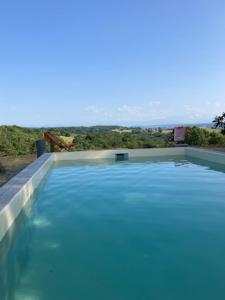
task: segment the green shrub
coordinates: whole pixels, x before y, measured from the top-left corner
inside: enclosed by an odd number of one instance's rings
[[[208,142],[210,143],[208,144],[215,145],[221,145],[225,144],[225,137],[222,133],[216,132],[215,133],[214,131],[210,133]]]
[[[209,145],[224,145],[225,143],[225,137],[222,133],[214,131],[211,131],[211,132],[205,129],[196,127],[191,127],[193,128],[188,128],[186,133],[185,142],[190,145],[202,146]]]
[[[37,129],[22,128],[17,126],[0,126],[0,156],[13,155],[19,155],[35,153],[36,149],[35,148],[35,141],[41,137],[41,131]]]
[[[188,128],[186,133],[185,142],[190,145],[195,145],[200,146],[207,145],[208,143],[209,133],[210,132],[205,129],[200,128],[193,126],[195,127],[189,128]]]

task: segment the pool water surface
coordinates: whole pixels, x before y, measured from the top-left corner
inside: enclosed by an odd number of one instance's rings
[[[53,166],[33,197],[5,238],[0,244],[0,300],[6,300],[168,300],[214,300],[225,299],[225,167],[214,165],[198,160],[188,160],[184,157],[165,157],[161,158],[118,162],[108,161],[91,161],[59,163]]]

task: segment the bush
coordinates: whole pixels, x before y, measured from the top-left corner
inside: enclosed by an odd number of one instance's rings
[[[194,145],[201,146],[209,144],[208,143],[209,133],[210,132],[205,129],[200,128],[196,127],[191,127],[193,128],[188,128],[186,133],[185,142],[190,145]]]
[[[222,133],[214,131],[208,131],[208,130],[196,127],[191,127],[193,128],[188,128],[186,133],[185,142],[190,145],[202,146],[209,145],[224,145],[225,143],[225,137]]]
[[[208,144],[215,145],[221,145],[225,144],[225,137],[222,133],[216,132],[211,132],[209,138],[208,142],[210,143]]]
[[[15,155],[19,155],[35,153],[35,141],[41,137],[41,131],[36,129],[23,128],[16,126],[0,126],[0,156]]]

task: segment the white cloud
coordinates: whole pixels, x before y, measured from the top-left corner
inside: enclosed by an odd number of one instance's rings
[[[140,121],[145,121],[150,122],[148,121],[166,120],[166,118],[170,116],[174,112],[167,109],[163,109],[159,107],[161,102],[155,101],[141,106],[135,105],[122,104],[116,107],[111,107],[107,109],[96,105],[89,106],[84,109],[88,113],[88,117],[93,119],[93,118],[101,120],[105,120],[113,122],[115,121],[119,122],[127,121],[125,122]]]
[[[216,115],[221,114],[224,110],[225,112],[225,102],[221,102],[217,101],[214,102],[206,101],[195,105],[185,104],[184,105],[184,111],[187,116],[192,120],[204,119],[208,119],[210,120],[216,116]]]
[[[84,109],[88,112],[90,112],[96,114],[101,113],[103,109],[94,105],[89,105],[91,106],[88,106]]]
[[[103,118],[109,118],[111,115],[111,113],[104,108],[102,107],[100,107],[96,105],[89,105],[91,106],[87,106],[85,109],[86,112],[91,114],[93,117],[93,115],[96,116]]]
[[[92,105],[85,108],[86,116],[89,121],[96,122],[100,122],[109,123],[115,122],[119,123],[122,122],[131,124],[137,122],[141,123],[158,124],[156,123],[196,122],[211,121],[215,116],[219,114],[223,111],[225,111],[225,102],[217,101],[213,102],[207,101],[196,101],[197,105],[185,104],[181,102],[176,105],[163,104],[159,101],[150,101],[143,105],[136,105],[122,104],[118,106],[102,107],[96,105]]]
[[[148,104],[149,107],[156,107],[160,106],[161,102],[159,101],[149,101]]]
[[[120,113],[124,114],[124,113],[129,115],[130,116],[136,116],[134,117],[142,116],[144,112],[144,108],[141,106],[132,106],[125,104],[124,105],[117,107],[117,111]]]

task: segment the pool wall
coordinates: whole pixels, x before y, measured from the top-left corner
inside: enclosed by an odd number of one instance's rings
[[[188,147],[186,148],[185,149],[185,153],[187,157],[192,157],[200,159],[221,164],[225,164],[225,153],[220,152],[216,151],[207,150],[199,148]]]
[[[142,157],[173,156],[186,155],[187,157],[194,157],[222,164],[225,164],[225,153],[222,153],[214,151],[210,151],[198,148],[186,147],[178,147],[176,148],[164,148],[142,149],[124,149],[110,150],[88,151],[65,152],[59,153],[49,153],[43,155],[10,180],[4,186],[0,188],[0,241],[1,241],[23,208],[50,168],[54,161],[64,161],[88,159],[114,159],[116,154],[120,153],[124,153],[128,154],[129,158]]]
[[[115,158],[115,155],[119,153],[128,153],[129,158],[142,157],[166,156],[173,155],[171,156],[178,155],[185,155],[185,148],[179,147],[175,148],[162,148],[140,149],[126,149],[106,150],[84,151],[54,153],[55,157],[54,155],[56,161],[74,160],[91,159],[108,159]]]
[[[0,189],[0,242],[6,233],[13,223],[16,218],[19,214],[24,206],[30,198],[37,187],[50,168],[53,161],[53,154],[45,154],[32,163],[19,173],[10,180],[4,185]]]

